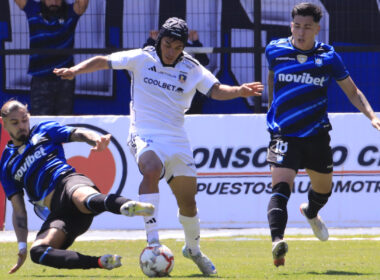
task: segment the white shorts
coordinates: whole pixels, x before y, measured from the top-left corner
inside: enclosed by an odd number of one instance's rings
[[[170,181],[173,177],[182,176],[196,177],[196,169],[192,150],[189,141],[185,138],[181,138],[166,136],[143,136],[135,134],[130,134],[128,140],[128,147],[138,163],[139,162],[139,158],[145,151],[153,151],[158,156],[162,163],[164,168],[163,169],[161,178],[165,177],[166,181]]]

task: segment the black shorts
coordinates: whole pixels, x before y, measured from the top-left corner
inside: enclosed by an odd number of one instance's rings
[[[74,172],[64,177],[60,183],[57,186],[51,202],[51,212],[42,226],[37,235],[37,237],[48,229],[53,228],[59,229],[65,232],[66,236],[66,240],[60,249],[67,249],[75,240],[78,236],[86,232],[89,228],[95,215],[91,214],[84,214],[77,209],[72,200],[72,195],[76,189],[85,186],[89,186],[98,190],[93,182],[88,178],[82,174],[76,173]]]
[[[32,115],[69,115],[73,114],[74,95],[75,89],[75,79],[71,80],[63,80],[58,77],[48,76],[33,76],[31,81],[30,100],[30,111]]]
[[[333,170],[332,151],[330,145],[331,138],[327,132],[319,135],[304,138],[298,137],[271,136],[271,140],[269,144],[267,156],[267,162],[272,165],[279,167],[290,168],[298,172],[299,169],[310,169],[322,173],[331,173]]]

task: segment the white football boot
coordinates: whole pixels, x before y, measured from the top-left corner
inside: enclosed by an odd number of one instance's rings
[[[121,266],[121,259],[122,257],[118,255],[114,255],[108,254],[100,257],[98,261],[100,267],[106,269],[111,270],[113,269]]]
[[[182,249],[183,256],[192,260],[197,265],[200,270],[205,276],[209,276],[217,273],[215,266],[209,258],[201,252],[195,255],[194,256],[190,254],[189,250],[185,245]]]
[[[150,203],[141,202],[137,201],[132,201],[132,200],[125,203],[120,207],[120,211],[123,215],[131,217],[136,216],[151,216],[154,212],[154,205]]]
[[[305,214],[305,210],[307,209],[308,205],[307,203],[302,203],[300,206],[300,210],[302,215],[305,216],[313,231],[315,236],[320,240],[323,241],[327,241],[329,237],[329,233],[327,228],[325,224],[319,215],[318,214],[315,218],[309,219]]]
[[[288,245],[286,241],[284,240],[280,240],[276,242],[273,242],[272,248],[272,252],[274,264],[277,267],[285,264],[285,256],[288,251]]]

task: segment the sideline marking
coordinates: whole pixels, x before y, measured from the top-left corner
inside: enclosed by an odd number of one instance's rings
[[[326,241],[380,241],[380,237],[366,237],[368,238],[355,237],[349,238],[351,237],[345,237],[341,238],[337,237],[331,237]],[[235,237],[237,238],[223,239],[213,239],[212,241],[218,242],[218,241],[222,242],[239,241],[261,241],[265,240],[263,238],[245,237]],[[288,237],[290,238],[286,238],[283,240],[290,241],[316,241],[320,242],[320,240],[315,237],[306,237],[302,238],[292,237]],[[178,241],[182,241],[184,239],[177,239]],[[208,241],[203,239],[202,241],[203,241],[207,242]]]
[[[242,228],[240,229],[201,229],[201,235],[204,241],[223,241],[221,240],[231,241],[232,238],[237,241],[248,240],[269,240],[270,233],[268,228]],[[146,235],[145,230],[91,230],[77,238],[77,241],[90,241],[113,240],[146,240]],[[380,227],[372,227],[370,228],[330,228],[329,231],[331,236],[330,236],[329,240],[334,241],[358,241],[363,240],[380,241]],[[310,228],[287,228],[285,232],[286,236],[290,236],[285,240],[293,241],[291,240],[319,241],[313,234]],[[182,229],[176,229],[174,230],[160,230],[160,239],[177,239],[184,240],[184,234]],[[8,230],[6,231],[0,231],[0,242],[17,242],[14,231]],[[28,242],[34,241],[37,233],[37,231],[30,231],[28,235]],[[297,235],[304,235],[301,237],[297,237]],[[220,239],[213,239],[217,237]]]

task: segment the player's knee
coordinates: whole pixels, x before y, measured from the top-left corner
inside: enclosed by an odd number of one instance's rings
[[[181,213],[182,213],[186,216],[195,216],[197,213],[197,209],[195,200],[192,200],[188,199],[190,200],[185,201],[187,200],[178,201],[178,205],[180,212]]]
[[[141,169],[143,175],[145,179],[152,180],[159,180],[161,175],[162,169],[163,168],[161,163],[159,162],[150,162],[152,163],[145,164]]]
[[[291,193],[289,184],[285,182],[281,182],[276,184],[272,187],[272,195],[268,205],[268,211],[269,213],[274,208],[285,209]]]
[[[39,246],[35,246],[30,249],[30,254],[31,260],[35,263],[39,264],[41,263],[43,258],[47,253],[50,247],[51,246],[45,245],[37,245]]]
[[[332,193],[331,191],[328,193],[319,193],[310,188],[310,189],[308,193],[308,197],[310,201],[313,201],[320,205],[324,205],[328,200]]]
[[[186,194],[184,193],[176,193],[175,195],[179,208],[187,208],[196,209],[196,204],[195,195]]]

